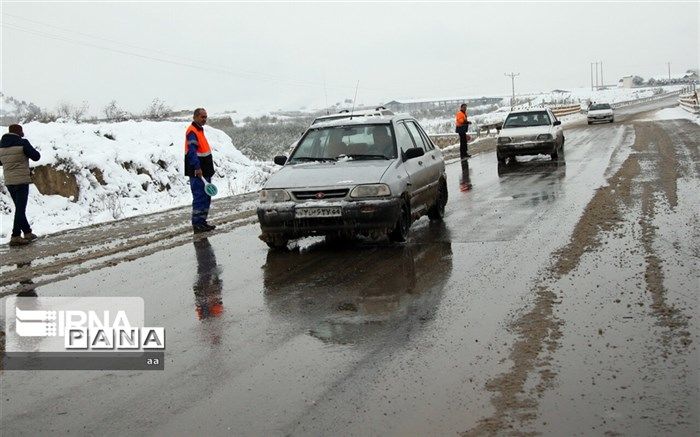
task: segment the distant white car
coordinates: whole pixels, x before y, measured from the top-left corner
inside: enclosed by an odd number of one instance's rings
[[[549,108],[531,108],[523,110],[515,110],[508,114],[497,139],[497,159],[499,163],[505,163],[507,158],[515,158],[516,156],[527,155],[546,154],[550,155],[552,160],[563,160],[564,133],[560,122]]]
[[[595,122],[614,122],[614,113],[612,107],[607,103],[595,103],[590,106],[588,110],[587,120],[589,125]]]

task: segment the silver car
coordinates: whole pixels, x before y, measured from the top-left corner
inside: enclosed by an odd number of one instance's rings
[[[262,232],[260,238],[272,248],[285,248],[290,239],[314,235],[323,235],[333,238],[351,238],[359,234],[377,238],[388,236],[390,240],[400,242],[406,240],[411,223],[423,215],[435,220],[443,219],[448,196],[443,156],[415,119],[405,115],[351,118],[314,124],[306,131],[289,157],[275,156],[275,163],[284,167],[272,175],[260,192],[260,201],[257,212]]]
[[[505,120],[497,139],[497,150],[496,154],[499,165],[505,163],[508,158],[513,159],[517,156],[527,155],[548,154],[555,161],[559,160],[563,161],[564,143],[565,139],[561,123],[549,108],[539,108],[535,107],[521,110],[515,110],[509,113]]]
[[[610,104],[606,103],[594,103],[589,107],[587,116],[587,120],[589,125],[595,122],[605,122],[614,123],[614,114],[613,109]]]

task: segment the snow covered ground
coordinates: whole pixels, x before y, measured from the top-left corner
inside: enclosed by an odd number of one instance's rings
[[[27,215],[34,232],[42,234],[158,211],[189,204],[191,200],[188,178],[183,175],[184,157],[184,132],[189,122],[172,122],[128,121],[119,123],[81,124],[67,123],[29,123],[24,125],[25,136],[42,155],[41,160],[31,166],[49,165],[74,175],[79,189],[78,199],[70,199],[57,195],[41,195],[34,184],[30,186],[30,196]],[[217,174],[212,179],[219,189],[219,197],[258,190],[271,171],[271,165],[250,160],[234,147],[230,138],[222,131],[206,126],[206,135],[212,147]],[[6,189],[0,171],[0,238],[8,238],[11,232],[14,206]],[[7,127],[0,127],[6,133]]]
[[[700,126],[700,115],[691,113],[685,110],[680,107],[673,107],[671,108],[667,108],[654,112],[652,120],[669,120],[686,119],[692,121]]]

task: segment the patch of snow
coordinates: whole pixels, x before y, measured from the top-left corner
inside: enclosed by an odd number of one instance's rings
[[[127,121],[119,123],[82,124],[33,122],[24,125],[25,136],[42,155],[39,162],[29,162],[32,167],[47,165],[74,175],[79,188],[79,198],[74,201],[57,195],[43,195],[31,184],[27,215],[33,230],[40,235],[77,227],[155,212],[192,203],[189,180],[184,174],[184,138],[188,122]],[[219,190],[220,197],[258,190],[273,170],[270,164],[252,161],[233,146],[231,138],[220,130],[205,126],[206,135],[212,149],[216,171],[213,180]],[[8,237],[11,232],[14,208],[0,171],[0,237]],[[102,184],[96,177],[97,170],[102,173]]]

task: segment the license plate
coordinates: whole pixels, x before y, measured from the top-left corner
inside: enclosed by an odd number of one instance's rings
[[[303,207],[301,208],[296,208],[295,217],[298,218],[310,218],[333,217],[338,217],[342,216],[342,207]]]

